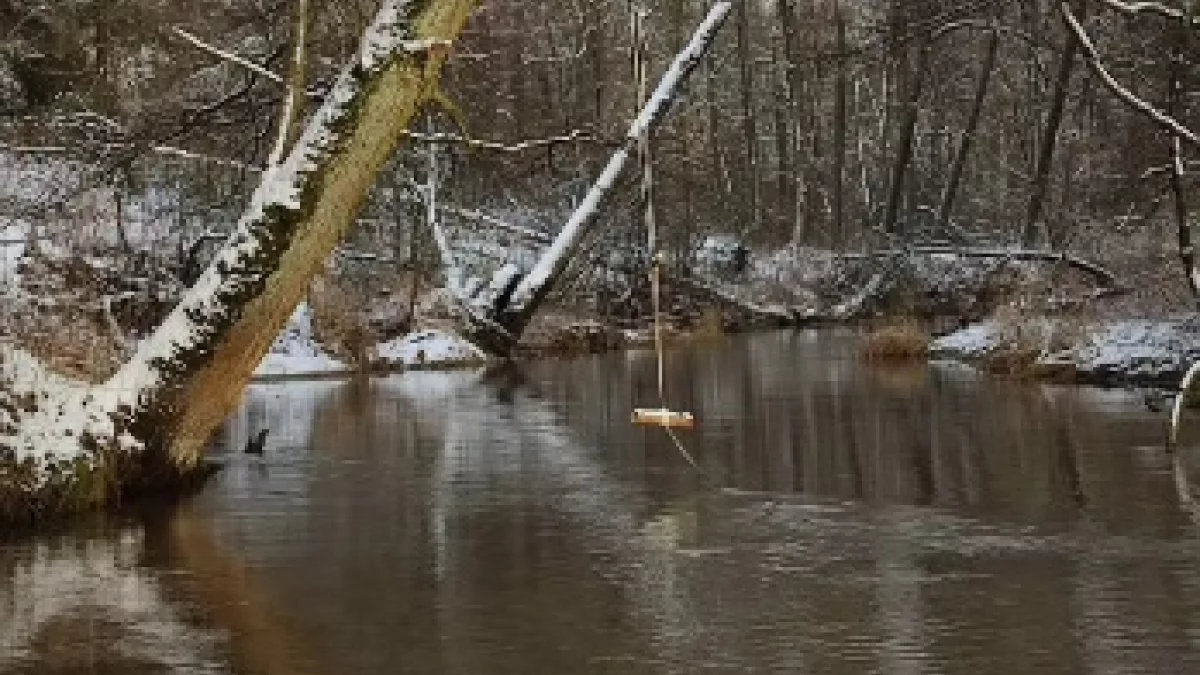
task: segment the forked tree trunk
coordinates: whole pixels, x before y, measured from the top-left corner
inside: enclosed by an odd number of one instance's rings
[[[478,0],[385,0],[363,39],[359,55],[347,68],[286,159],[266,172],[231,240],[167,319],[108,383],[93,387],[53,376],[27,353],[0,347],[0,518],[31,520],[47,514],[99,506],[133,489],[194,474],[211,435],[240,400],[246,383],[336,244],[353,223],[378,174],[398,146],[412,118],[435,90],[450,44],[461,32]]]

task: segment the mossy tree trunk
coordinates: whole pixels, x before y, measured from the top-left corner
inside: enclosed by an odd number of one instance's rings
[[[26,353],[0,347],[0,519],[32,521],[51,514],[100,506],[131,490],[194,474],[212,434],[238,403],[253,372],[337,243],[355,220],[381,169],[396,150],[411,120],[437,90],[439,76],[452,43],[462,30],[479,0],[384,0],[353,63],[348,65],[325,103],[314,115],[287,158],[267,171],[232,239],[164,323],[109,382],[93,387],[56,377]]]

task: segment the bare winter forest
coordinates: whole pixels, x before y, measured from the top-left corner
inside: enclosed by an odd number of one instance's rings
[[[1059,248],[1127,264],[1121,272],[1148,275],[1183,303],[1176,216],[1189,217],[1190,165],[1197,43],[1186,3],[770,1],[738,3],[734,16],[655,139],[656,202],[661,229],[681,261],[709,234],[735,235],[757,250],[797,245],[848,251],[938,241]],[[107,246],[118,264],[142,264],[170,277],[153,282],[165,293],[194,274],[218,235],[236,219],[270,154],[284,94],[295,2],[30,2],[11,0],[0,6],[0,109],[3,113],[3,217],[29,223],[71,247]],[[620,139],[637,103],[630,65],[630,2],[522,2],[484,2],[453,51],[444,86],[458,114],[435,111],[415,130],[437,136],[445,217],[454,228],[470,228],[504,255],[528,232],[499,229],[495,220],[549,233],[559,225]],[[345,254],[370,252],[386,259],[372,273],[429,266],[434,247],[412,224],[424,219],[419,188],[429,165],[419,143],[410,143],[386,173]],[[313,1],[310,11],[308,100],[319,101],[353,48],[376,3]],[[645,2],[652,74],[661,73],[706,11],[708,2]],[[605,211],[603,236],[634,242],[642,240],[634,189],[621,191]],[[244,67],[216,50],[261,67]]]

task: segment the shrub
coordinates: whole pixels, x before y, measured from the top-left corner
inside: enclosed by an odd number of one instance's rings
[[[889,362],[917,360],[925,358],[929,349],[931,337],[927,329],[917,320],[908,317],[892,318],[877,326],[866,335],[861,346],[863,356],[870,361]]]

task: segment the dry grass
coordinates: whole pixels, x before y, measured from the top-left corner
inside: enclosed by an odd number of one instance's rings
[[[997,346],[983,361],[983,366],[991,372],[996,373],[1054,379],[1061,375],[1056,368],[1047,366],[1041,359],[1046,356],[1072,348],[1087,338],[1094,323],[1086,312],[1078,311],[1071,313],[1049,314],[1039,309],[1030,309],[1011,304],[998,309],[994,317],[999,337]]]
[[[864,338],[861,345],[862,356],[869,361],[878,362],[900,362],[924,359],[928,352],[931,341],[931,337],[927,328],[915,319],[904,317],[889,320],[872,329]]]
[[[722,338],[725,334],[725,318],[722,312],[716,308],[709,308],[704,310],[699,319],[696,323],[693,330],[693,337],[698,340],[706,340]]]

